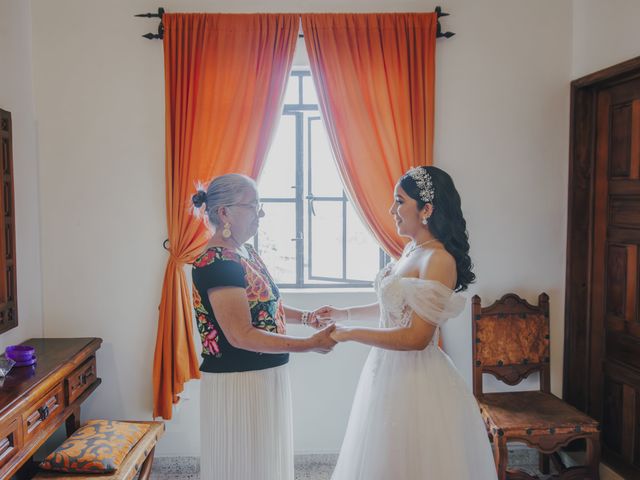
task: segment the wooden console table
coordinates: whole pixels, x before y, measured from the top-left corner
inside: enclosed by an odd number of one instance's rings
[[[61,338],[57,339],[29,339],[23,344],[35,347],[37,362],[34,366],[14,367],[0,385],[0,480],[8,479],[30,460],[32,456],[50,435],[66,422],[67,436],[79,428],[81,403],[101,384],[101,379],[97,377],[95,352],[101,347],[102,338]]]

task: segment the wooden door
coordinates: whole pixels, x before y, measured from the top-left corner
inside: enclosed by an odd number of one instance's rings
[[[587,78],[591,83],[574,85],[572,108],[572,166],[570,176],[568,255],[566,336],[565,347],[565,398],[601,422],[604,459],[630,478],[640,478],[640,284],[639,280],[640,210],[640,60],[623,65],[635,67],[621,74],[620,65]]]
[[[631,465],[640,466],[640,340],[640,324],[638,316],[638,248],[640,241],[640,78],[601,90],[598,95],[596,129],[595,190],[593,272],[591,303],[594,320],[591,336],[593,366],[602,365],[601,369],[594,369],[594,381],[590,392],[593,409],[602,411],[602,438],[604,447]]]

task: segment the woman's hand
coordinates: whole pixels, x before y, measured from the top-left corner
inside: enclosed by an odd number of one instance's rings
[[[331,324],[319,331],[309,338],[311,345],[308,351],[325,354],[330,352],[334,347],[336,345],[336,341],[332,339],[332,334],[336,327],[335,325]]]
[[[315,329],[321,329],[331,324],[331,322],[323,322],[318,319],[315,311],[311,311],[307,312],[304,312],[300,322],[303,324],[309,326]]]
[[[340,325],[335,325],[335,328],[331,334],[331,338],[336,342],[344,342],[349,340],[349,334],[351,330],[349,327],[345,327]]]
[[[316,328],[321,328],[327,325],[339,322],[346,321],[348,317],[347,309],[343,309],[331,306],[324,306],[315,310],[311,315],[314,323],[308,323]]]

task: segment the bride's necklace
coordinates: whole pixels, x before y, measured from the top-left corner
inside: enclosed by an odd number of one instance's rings
[[[433,238],[431,239],[426,241],[419,244],[414,244],[410,249],[405,252],[404,257],[408,257],[414,252],[418,249],[424,246],[437,240],[438,239]]]

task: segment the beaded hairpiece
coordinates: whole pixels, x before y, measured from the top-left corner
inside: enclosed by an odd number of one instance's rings
[[[435,195],[435,191],[433,185],[431,177],[425,168],[416,167],[409,170],[405,175],[409,175],[415,182],[419,190],[419,195],[421,200],[426,203],[432,203]]]

